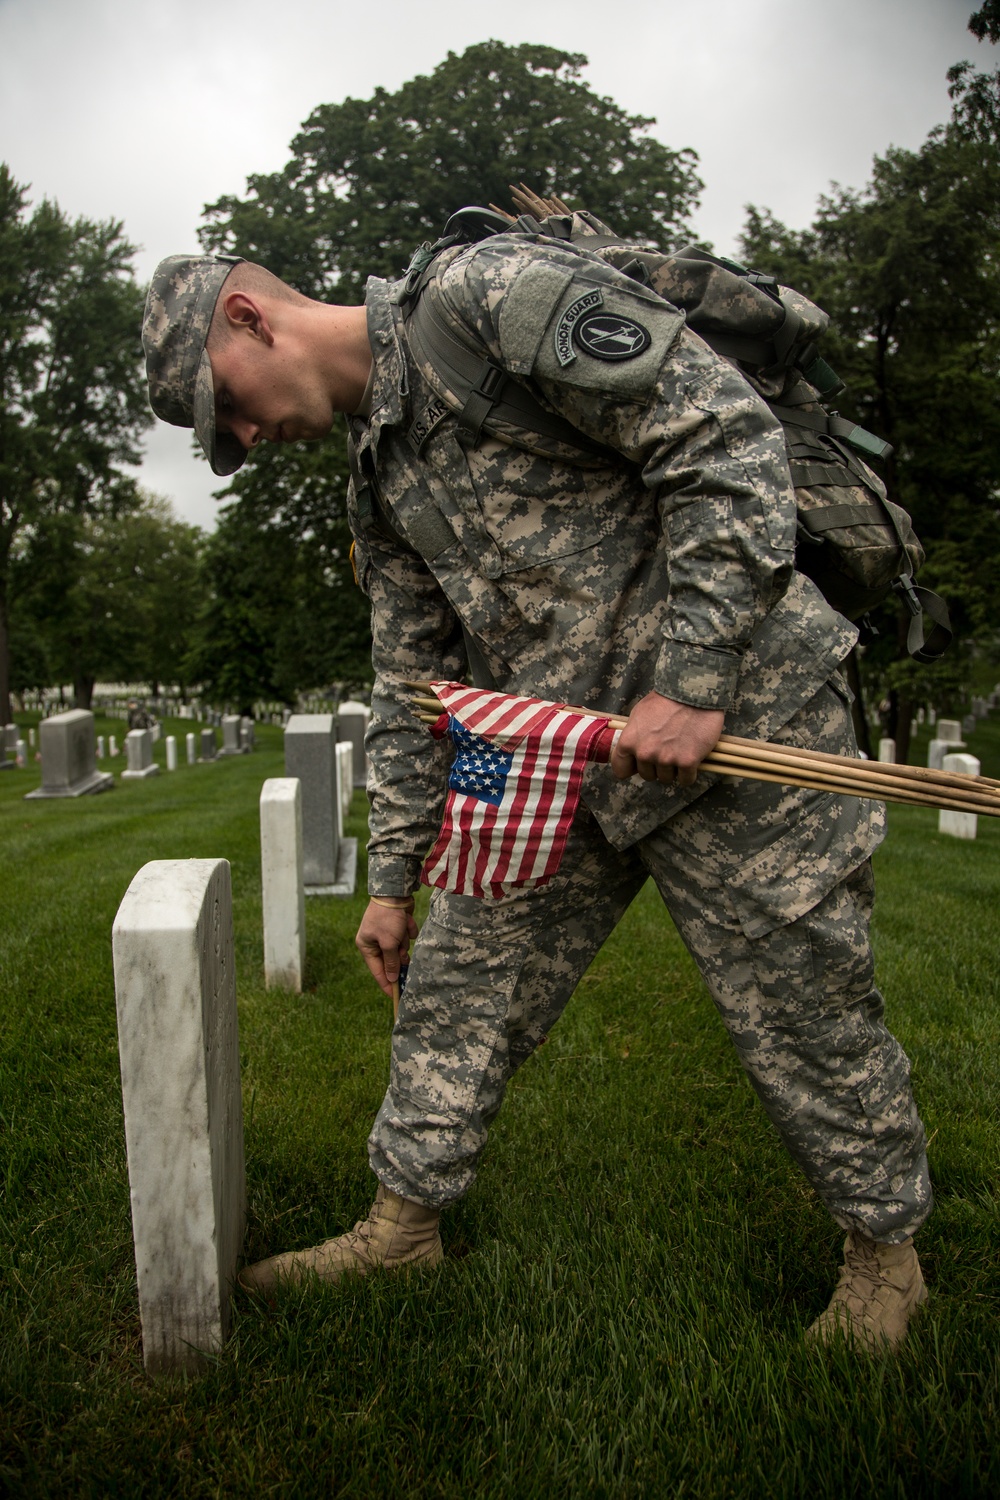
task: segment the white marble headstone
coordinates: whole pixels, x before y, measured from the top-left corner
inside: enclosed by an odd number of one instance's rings
[[[879,739],[878,754],[878,761],[882,763],[887,763],[892,764],[896,762],[896,742],[894,738],[888,737],[883,737]]]
[[[50,717],[40,726],[40,744],[42,763],[42,786],[26,795],[27,799],[77,797],[109,789],[114,784],[112,775],[95,769],[96,743],[93,712],[85,710],[71,710]]]
[[[288,777],[265,779],[260,796],[260,824],[265,985],[301,993],[305,954],[305,892],[303,872],[302,801],[300,780]]]
[[[337,717],[338,721],[338,738],[352,741],[354,752],[353,762],[354,778],[354,785],[363,787],[366,783],[368,764],[364,743],[366,733],[372,710],[365,704],[350,699],[339,704]]]
[[[344,826],[352,804],[354,788],[353,775],[354,748],[350,740],[339,740],[336,746],[336,766],[338,797],[338,838],[344,838]]]
[[[197,756],[196,739],[194,732],[187,732],[185,738],[187,765],[195,765]]]
[[[113,928],[113,950],[126,1141],[145,1367],[152,1374],[201,1369],[207,1355],[220,1348],[229,1331],[230,1296],[243,1236],[245,1213],[245,1175],[229,863],[223,859],[148,862],[135,876],[119,908]]]
[[[122,773],[122,780],[146,779],[159,774],[159,768],[153,760],[153,734],[150,728],[129,730],[124,743],[129,767]]]
[[[958,838],[975,839],[977,835],[978,818],[977,814],[944,809],[940,809],[938,831]],[[979,759],[966,753],[953,753],[944,756],[942,768],[946,771],[964,775],[975,776],[980,775],[981,765]]]
[[[165,740],[166,768],[168,772],[177,770],[177,744],[176,737],[172,735],[168,735]]]
[[[221,725],[223,733],[223,745],[220,754],[224,756],[236,755],[242,753],[240,738],[241,719],[239,715],[231,715],[227,714],[222,717]]]

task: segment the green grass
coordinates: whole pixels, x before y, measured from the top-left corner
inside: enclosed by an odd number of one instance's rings
[[[553,1038],[514,1081],[476,1188],[445,1218],[446,1264],[426,1278],[384,1278],[286,1297],[273,1317],[238,1299],[233,1338],[204,1379],[149,1382],[141,1358],[116,1045],[110,928],[134,872],[149,858],[224,856],[232,862],[249,1187],[248,1254],[309,1244],[362,1217],[372,1196],[364,1140],[386,1084],[390,1008],[361,971],[352,938],[364,898],[309,902],[307,992],[296,998],[262,988],[257,800],[264,777],[281,773],[280,731],[262,728],[257,754],[124,786],[77,802],[22,802],[38,768],[0,776],[0,1490],[12,1495],[355,1496],[848,1496],[996,1495],[998,1488],[997,1250],[1000,822],[982,820],[975,844],[938,837],[935,814],[896,807],[878,865],[877,951],[891,1022],[912,1056],[939,1204],[919,1243],[933,1297],[902,1355],[869,1360],[805,1351],[799,1333],[829,1296],[841,1238],[772,1137],[692,965],[648,888],[600,956]],[[982,726],[971,743],[987,773],[1000,776],[1000,727]],[[352,830],[363,837],[364,798],[356,794]]]

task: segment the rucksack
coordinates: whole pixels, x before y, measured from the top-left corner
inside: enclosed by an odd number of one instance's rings
[[[804,296],[767,275],[693,247],[669,255],[650,245],[623,240],[593,215],[531,196],[536,211],[513,219],[495,210],[473,207],[453,214],[439,240],[416,250],[396,294],[406,316],[408,337],[426,368],[434,370],[440,394],[457,413],[460,437],[474,445],[495,420],[593,452],[598,447],[542,404],[523,383],[513,379],[475,343],[461,339],[420,295],[444,250],[498,233],[557,239],[583,255],[594,255],[658,294],[684,314],[688,326],[732,365],[764,400],[783,427],[797,507],[796,567],[815,582],[833,607],[862,626],[862,639],[876,635],[868,613],[894,590],[910,612],[906,649],[919,662],[937,661],[953,637],[945,601],[913,581],[925,555],[906,511],[888,498],[883,483],[865,460],[887,457],[890,445],[828,408],[845,387],[819,353],[816,342],[830,323],[827,315]]]

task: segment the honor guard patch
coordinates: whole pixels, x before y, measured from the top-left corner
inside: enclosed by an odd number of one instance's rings
[[[579,348],[596,359],[609,362],[630,360],[642,354],[651,344],[651,335],[645,327],[630,318],[611,312],[589,314],[575,321],[572,330],[572,338]]]
[[[582,317],[593,309],[603,305],[603,294],[598,287],[575,300],[563,313],[557,325],[554,337],[555,353],[560,365],[564,367],[576,359],[576,352],[573,347],[574,331]]]

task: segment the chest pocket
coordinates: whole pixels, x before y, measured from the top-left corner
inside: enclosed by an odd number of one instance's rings
[[[593,547],[614,530],[615,518],[609,495],[607,470],[573,466],[486,437],[465,452],[468,479],[479,522],[498,556],[502,573],[537,567]]]

